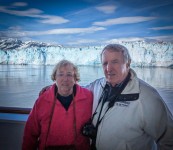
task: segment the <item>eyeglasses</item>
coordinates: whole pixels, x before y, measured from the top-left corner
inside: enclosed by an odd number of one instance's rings
[[[64,74],[60,73],[56,75],[58,76],[56,77],[62,78],[66,77],[69,78],[69,79],[74,77],[74,75],[72,74]]]

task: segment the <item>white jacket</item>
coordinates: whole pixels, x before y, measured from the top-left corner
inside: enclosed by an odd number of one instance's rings
[[[156,90],[152,87],[143,81],[137,78],[136,74],[132,69],[130,71],[131,75],[131,79],[121,94],[128,94],[139,93],[139,98],[134,101],[120,102],[116,102],[114,106],[110,109],[108,111],[103,118],[98,128],[96,143],[97,150],[152,150],[155,141],[159,150],[173,150],[173,117],[166,105]],[[101,78],[96,80],[86,87],[93,92],[94,97],[93,112],[94,112],[106,82],[105,78]],[[98,113],[94,116],[93,124],[96,125],[100,107],[100,104],[97,110]],[[103,108],[101,117],[103,116],[107,108],[108,102],[106,102]]]

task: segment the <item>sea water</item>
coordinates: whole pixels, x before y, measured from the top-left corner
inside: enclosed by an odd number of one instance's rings
[[[17,107],[32,108],[34,103],[37,98],[40,91],[45,86],[53,84],[53,82],[50,77],[54,66],[49,66],[29,65],[0,65],[0,106],[9,107]],[[143,79],[145,81],[157,89],[160,94],[173,114],[173,69],[165,68],[133,68],[136,72],[139,78]],[[85,66],[78,66],[80,74],[81,81],[78,83],[81,85],[85,85],[95,80],[96,79],[104,76],[103,72],[102,67]]]

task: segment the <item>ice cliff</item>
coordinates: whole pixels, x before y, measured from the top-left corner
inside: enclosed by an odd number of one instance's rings
[[[105,45],[101,46],[96,46],[74,47],[64,47],[59,45],[55,45],[44,43],[33,42],[31,41],[27,42],[23,42],[19,40],[8,39],[6,40],[0,40],[0,64],[22,64],[47,65],[51,65],[56,63],[62,59],[67,59],[73,62],[78,65],[100,65],[100,55],[101,51]],[[160,42],[156,43],[152,42],[136,41],[138,42],[122,42],[120,43],[129,49],[130,54],[132,58],[132,66],[161,66],[166,67],[173,66],[173,43],[169,42]]]

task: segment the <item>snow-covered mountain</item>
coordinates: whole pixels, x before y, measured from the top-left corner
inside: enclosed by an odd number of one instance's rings
[[[73,62],[78,65],[100,65],[100,54],[102,50],[105,45],[101,46],[96,46],[74,47],[63,47],[63,46],[44,43],[35,42],[31,41],[27,42],[23,42],[19,40],[11,39],[5,40],[0,40],[0,64],[24,64],[47,65],[51,65],[56,63],[60,60],[65,59],[71,60]],[[161,66],[166,67],[173,66],[173,43],[167,42],[157,42],[159,43],[139,41],[137,42],[122,42],[120,43],[129,49],[130,54],[132,58],[132,66]]]

